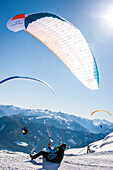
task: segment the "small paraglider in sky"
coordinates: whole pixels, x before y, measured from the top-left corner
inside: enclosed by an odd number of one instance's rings
[[[46,13],[25,14],[19,14],[12,18],[7,22],[7,26],[9,30],[16,32],[23,30],[29,33],[39,40],[53,52],[69,69],[85,86],[91,90],[97,90],[99,87],[99,75],[97,66],[95,58],[87,42],[79,29],[69,22],[63,18],[54,14],[44,12]]]
[[[91,113],[91,117],[94,113],[98,112],[103,111],[101,112],[105,112],[108,113],[111,117],[111,113],[106,110],[101,110],[103,109],[99,110],[95,110],[95,111]],[[102,125],[100,125],[100,128],[102,128]]]
[[[36,81],[45,85],[54,93],[54,91],[50,85],[43,81],[39,79],[29,77],[19,76],[11,76],[13,77],[9,77],[0,81],[0,84],[2,84],[10,80],[19,79],[25,80],[29,80]]]
[[[91,117],[94,113],[98,112],[103,111],[101,112],[105,112],[108,113],[111,117],[111,113],[106,110],[104,110],[100,109],[102,110],[97,110],[91,113]]]

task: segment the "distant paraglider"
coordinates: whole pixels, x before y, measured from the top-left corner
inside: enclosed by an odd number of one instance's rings
[[[94,113],[102,111],[105,112],[107,112],[111,117],[111,113],[105,110],[97,110],[91,113],[91,117]]]
[[[17,79],[29,80],[36,81],[45,85],[54,93],[54,91],[50,85],[43,81],[39,79],[29,77],[19,76],[11,76],[13,77],[9,77],[5,79],[4,78],[1,82],[0,80],[0,84],[2,84],[10,80]]]
[[[53,14],[49,13],[37,13],[33,14],[21,14],[17,15],[8,21],[7,26],[9,30],[16,32],[22,30],[24,30],[31,34],[45,45],[63,62],[79,80],[88,88],[92,90],[97,90],[99,87],[99,77],[97,65],[95,59],[89,46],[87,42],[82,34],[78,28],[73,25],[63,18]]]
[[[111,116],[111,113],[105,110],[97,110],[91,113],[91,117],[94,113],[99,112],[101,111],[106,112]],[[100,125],[100,128],[102,128],[102,125]]]

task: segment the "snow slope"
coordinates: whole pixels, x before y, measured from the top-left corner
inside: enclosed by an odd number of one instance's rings
[[[108,135],[103,139],[96,142],[94,142],[89,145],[92,152],[106,152],[104,151],[109,152],[113,152],[113,132]],[[87,151],[87,147],[83,147],[85,148],[81,148],[71,149],[66,151],[66,154],[79,155],[85,154]]]
[[[0,169],[3,170],[41,170],[41,169],[46,170],[70,170],[68,169],[73,170],[84,170],[82,169],[92,170],[96,169],[99,170],[103,169],[108,170],[113,169],[113,152],[106,152],[94,153],[78,155],[72,155],[68,153],[69,154],[65,155],[63,160],[61,164],[56,164],[48,162],[47,162],[40,157],[35,160],[30,160],[30,159],[29,155],[24,153],[18,152],[14,152],[3,150],[1,150],[0,153]]]
[[[65,155],[63,160],[61,164],[57,164],[51,163],[46,161],[40,157],[35,160],[30,160],[30,159],[29,155],[24,153],[18,152],[14,152],[5,150],[1,150],[0,153],[0,169],[5,170],[16,170],[14,169],[21,170],[42,170],[40,169],[47,170],[72,170],[84,170],[82,169],[91,170],[95,170],[93,169],[100,170],[108,170],[113,169],[113,133],[112,133],[108,135],[104,138],[105,139],[90,144],[90,147],[92,151],[92,153],[85,153],[87,152],[87,148],[86,147],[77,149],[69,149],[65,151]]]

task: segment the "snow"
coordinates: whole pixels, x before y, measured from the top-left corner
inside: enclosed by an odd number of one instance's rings
[[[25,142],[15,141],[16,144],[22,146],[27,147],[29,145]]]
[[[60,116],[53,116],[57,119],[58,119],[62,120],[66,122],[68,122],[68,120]]]
[[[36,119],[40,119],[47,118],[51,118],[51,116],[43,116],[41,117],[36,117]]]
[[[14,152],[3,150],[1,150],[0,153],[0,169],[5,170],[10,170],[14,169],[21,170],[37,170],[41,169],[46,170],[70,170],[80,170],[85,169],[92,170],[97,169],[101,170],[106,169],[108,170],[113,169],[113,152],[92,153],[88,154],[77,155],[73,155],[69,154],[69,153],[65,155],[63,160],[61,164],[57,164],[48,162],[43,159],[40,157],[35,160],[30,160],[30,159],[29,155],[24,153],[18,152]]]
[[[34,160],[30,160],[30,158],[28,154],[23,153],[19,152],[15,152],[6,150],[0,150],[0,169],[6,170],[10,170],[14,169],[19,170],[42,170],[40,169],[47,170],[72,170],[84,170],[82,169],[89,170],[95,170],[93,169],[102,170],[112,170],[113,168],[113,133],[110,133],[109,135],[104,138],[104,139],[90,144],[90,148],[92,151],[92,152],[87,154],[87,147],[81,148],[79,148],[69,149],[65,151],[65,155],[61,164],[57,164],[48,162],[44,159],[41,157],[38,158]]]
[[[5,127],[7,125],[3,125],[0,127],[0,131],[2,131]]]
[[[113,152],[113,132],[108,135],[103,139],[96,142],[94,142],[90,144],[89,145],[92,152],[97,152],[95,153],[100,152]],[[81,148],[71,149],[66,151],[66,154],[79,155],[86,154],[87,150],[87,147],[83,147],[85,148]]]
[[[77,169],[86,169],[90,170],[90,169],[94,170],[95,169],[100,169],[98,170],[102,169],[103,170],[103,169],[107,170],[109,169],[113,169],[113,152],[105,152],[101,153],[93,153],[78,155],[71,155],[70,158],[68,154],[67,156],[67,159],[65,159],[65,162],[68,164],[74,165],[74,168]]]
[[[69,142],[76,145],[76,143],[73,139],[69,139],[68,142]]]
[[[108,132],[108,133],[112,131],[113,127],[113,123],[111,122],[105,121],[107,120],[93,119],[94,120],[83,118],[84,117],[79,117],[74,114],[65,113],[61,112],[53,112],[49,110],[37,109],[25,109],[20,107],[16,107],[12,105],[0,105],[0,117],[7,116],[11,116],[11,118],[12,118],[16,120],[19,120],[15,118],[17,117],[12,117],[13,115],[17,115],[17,116],[21,115],[24,118],[26,115],[27,117],[27,119],[31,120],[36,118],[37,121],[45,119],[44,122],[50,120],[50,119],[55,122],[56,121],[55,125],[57,126],[57,122],[60,122],[61,127],[67,127],[69,129],[76,130],[76,127],[72,126],[71,127],[71,122],[76,124],[77,123],[81,126],[83,126],[80,128],[86,128],[82,130],[84,131],[88,131],[94,133],[104,133]],[[100,128],[99,124],[100,125],[101,125],[105,128]],[[22,120],[27,122],[26,119],[24,120],[25,119]],[[32,116],[30,117],[28,117],[28,116]]]
[[[100,122],[98,121],[93,121],[93,124],[96,126],[100,125]]]
[[[92,143],[90,147],[95,151],[97,152],[106,151],[113,151],[113,132],[111,133],[104,138],[104,139],[97,142]]]

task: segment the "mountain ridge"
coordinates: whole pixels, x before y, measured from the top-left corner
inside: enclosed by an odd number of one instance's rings
[[[44,109],[25,109],[20,107],[16,107],[12,105],[0,105],[0,114],[1,118],[3,116],[18,115],[16,114],[29,117],[27,116],[37,116],[37,119],[39,119],[39,117],[43,118],[45,117],[46,119],[48,115],[48,120],[49,118],[51,119],[58,120],[62,122],[64,119],[65,123],[70,124],[71,128],[72,128],[71,124],[73,124],[73,122],[78,124],[83,128],[92,133],[109,133],[109,128],[111,125],[111,129],[110,132],[112,132],[113,128],[113,123],[105,120],[103,119],[104,120],[97,119],[93,119],[93,120],[81,117],[79,117],[73,114],[64,113],[59,111],[60,112],[53,112],[47,109],[43,110]],[[100,128],[100,125],[103,125],[103,128]]]

